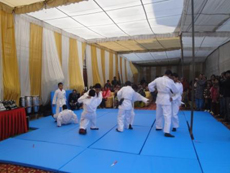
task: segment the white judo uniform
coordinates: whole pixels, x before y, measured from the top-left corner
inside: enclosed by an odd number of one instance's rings
[[[59,127],[64,124],[68,124],[73,123],[77,124],[78,123],[78,119],[76,115],[73,111],[66,109],[67,110],[62,110],[64,111],[60,112],[57,118],[57,126]]]
[[[163,117],[164,119],[164,133],[170,133],[171,120],[172,114],[171,108],[172,108],[170,99],[171,93],[175,93],[174,94],[178,93],[178,90],[173,80],[166,76],[165,76],[155,79],[153,82],[149,83],[148,87],[150,91],[150,92],[154,92],[156,87],[158,92],[156,102],[157,107],[156,110],[156,129],[163,129]]]
[[[179,126],[179,121],[178,116],[179,108],[181,105],[183,90],[183,85],[181,83],[177,82],[175,84],[179,92],[175,94],[173,94],[171,98],[172,98],[172,127],[174,128],[178,128]]]
[[[61,108],[62,111],[62,106],[66,104],[66,93],[64,89],[60,90],[61,89],[57,89],[55,92],[52,103],[54,105],[56,105],[56,112],[54,116],[55,120],[57,118]]]
[[[142,97],[140,100],[140,96],[143,97],[138,93],[137,93],[133,90],[131,86],[125,86],[119,90],[117,94],[118,100],[124,99],[123,103],[120,106],[119,104],[118,120],[117,118],[118,124],[118,129],[119,131],[123,131],[125,126],[126,129],[130,123],[133,122],[134,116],[135,115],[133,109],[133,102],[136,101],[141,101],[142,99]],[[148,99],[143,99],[146,103]],[[132,112],[133,110],[133,114]],[[132,115],[132,119],[131,117]]]
[[[80,103],[83,103],[83,111],[81,115],[80,125],[80,129],[87,129],[89,123],[91,124],[90,128],[96,128],[96,110],[97,108],[100,104],[102,100],[102,94],[103,93],[99,92],[98,97],[96,93],[95,97],[87,98],[88,97],[88,93],[86,93],[78,99],[79,104]]]
[[[136,91],[136,93],[133,99],[132,105],[133,107],[131,112],[130,123],[129,124],[133,125],[135,115],[134,108],[134,102],[139,101],[143,101],[141,102],[147,103],[148,101],[149,100],[138,93]]]

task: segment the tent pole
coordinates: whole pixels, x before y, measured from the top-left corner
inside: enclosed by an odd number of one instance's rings
[[[185,78],[184,77],[184,59],[183,48],[182,35],[182,33],[180,37],[181,45],[181,77]]]
[[[191,113],[190,128],[190,134],[192,139],[194,139],[193,132],[193,126],[194,110],[194,81],[195,65],[195,49],[194,34],[194,0],[191,0],[191,4],[192,20],[192,97],[191,101],[192,99],[191,108]]]

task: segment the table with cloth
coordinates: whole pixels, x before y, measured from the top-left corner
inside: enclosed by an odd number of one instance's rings
[[[25,133],[29,130],[27,128],[27,124],[25,108],[17,108],[17,109],[6,111],[1,111],[0,114],[0,141],[19,134]]]

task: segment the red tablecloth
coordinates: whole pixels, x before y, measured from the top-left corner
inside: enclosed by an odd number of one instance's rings
[[[17,109],[16,109],[8,111],[4,111],[0,112],[0,141],[9,137],[19,134],[27,132],[27,125],[25,108],[19,108]]]

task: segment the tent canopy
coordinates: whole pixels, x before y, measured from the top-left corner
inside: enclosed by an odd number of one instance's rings
[[[191,62],[192,52],[191,21],[191,0],[118,0],[114,1],[104,0],[93,0],[83,1],[79,3],[73,3],[81,0],[46,0],[49,8],[27,14],[42,21],[79,37],[89,43],[118,53],[130,60],[136,63],[153,63],[158,64],[164,62],[169,63],[179,61],[183,52],[185,64]],[[195,53],[197,62],[202,62],[217,48],[230,40],[230,0],[194,0],[195,7]],[[2,2],[12,7],[36,3],[41,3],[41,0],[24,0],[20,1],[12,0],[3,0]],[[49,5],[55,2],[56,4]]]

